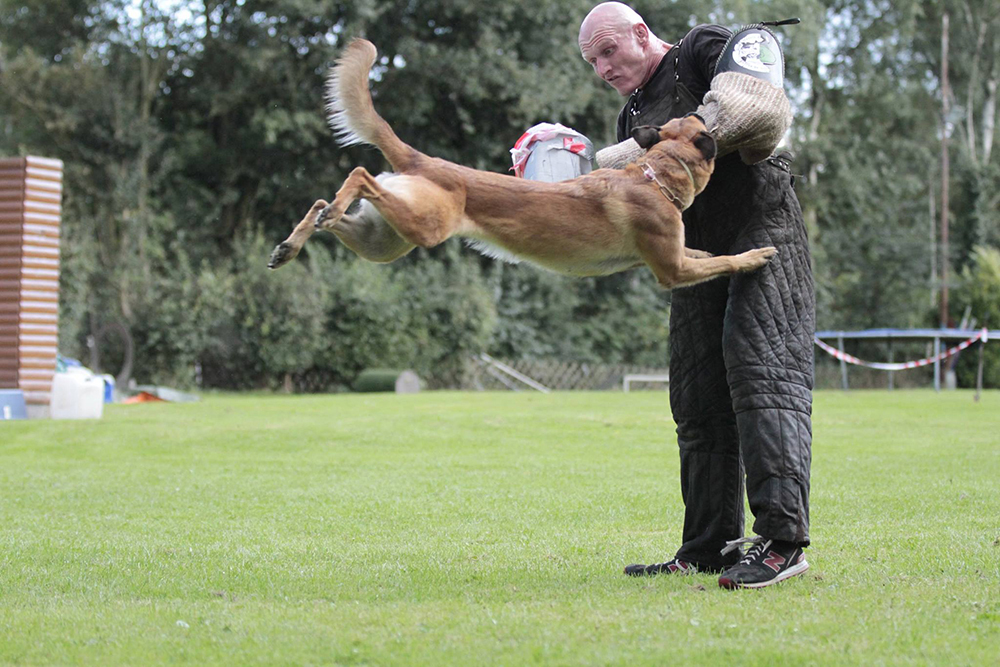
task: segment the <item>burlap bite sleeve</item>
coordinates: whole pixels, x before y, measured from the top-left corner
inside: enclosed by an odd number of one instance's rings
[[[737,150],[745,164],[753,164],[766,159],[778,145],[791,124],[792,116],[789,102],[782,89],[767,81],[737,72],[723,72],[712,79],[710,90],[705,96],[703,104],[697,110],[717,142],[719,157]]]
[[[640,147],[634,139],[630,138],[622,142],[607,147],[597,152],[595,158],[598,168],[604,168],[621,169],[645,155],[646,150]]]

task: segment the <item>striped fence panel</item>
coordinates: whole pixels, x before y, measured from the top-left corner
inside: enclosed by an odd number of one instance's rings
[[[58,340],[59,246],[63,163],[58,160],[30,157],[0,160],[0,388],[21,388],[29,405],[48,405],[56,362]]]

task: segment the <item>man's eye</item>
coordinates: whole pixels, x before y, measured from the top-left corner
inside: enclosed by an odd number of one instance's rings
[[[609,56],[613,53],[614,49],[612,48],[608,48],[602,53],[605,57]]]

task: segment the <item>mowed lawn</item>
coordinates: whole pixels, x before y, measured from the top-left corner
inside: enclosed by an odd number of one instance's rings
[[[622,575],[624,564],[666,559],[679,545],[682,517],[674,428],[665,393],[425,393],[417,395],[221,396],[195,404],[111,406],[101,421],[0,423],[0,664],[418,664],[427,665],[902,664],[995,665],[1000,659],[1000,392],[989,392],[976,404],[970,392],[817,392],[814,419],[811,569],[804,576],[762,591],[724,591],[707,575],[634,579]]]

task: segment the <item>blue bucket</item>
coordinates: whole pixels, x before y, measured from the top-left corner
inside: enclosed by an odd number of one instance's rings
[[[27,415],[26,406],[23,392],[21,390],[5,389],[0,389],[0,420],[26,419]]]
[[[104,383],[104,396],[103,400],[105,404],[114,402],[115,378],[110,375],[106,374],[102,376]]]

